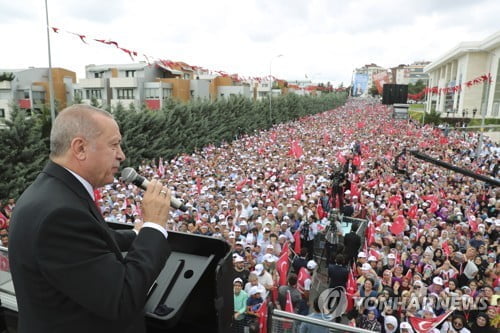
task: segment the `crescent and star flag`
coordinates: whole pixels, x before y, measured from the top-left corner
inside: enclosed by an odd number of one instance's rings
[[[451,314],[452,314],[453,310],[451,310],[439,316],[434,318],[429,318],[409,317],[409,321],[416,333],[426,333],[428,332],[446,320],[447,317]]]

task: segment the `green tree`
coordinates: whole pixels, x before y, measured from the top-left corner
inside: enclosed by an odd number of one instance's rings
[[[0,140],[2,143],[0,150],[0,173],[2,177],[0,184],[0,201],[10,197],[16,198],[23,192],[25,188],[31,184],[43,166],[48,160],[48,148],[41,134],[41,121],[37,119],[38,115],[34,113],[31,117],[27,117],[25,112],[14,105],[11,108],[10,119],[5,121],[6,128],[0,130]]]
[[[408,93],[411,94],[417,94],[423,91],[426,86],[424,82],[421,80],[419,80],[414,83],[415,84],[409,83],[408,86]]]
[[[373,84],[371,88],[369,90],[369,94],[374,97],[379,95],[378,89],[377,88],[375,84]]]

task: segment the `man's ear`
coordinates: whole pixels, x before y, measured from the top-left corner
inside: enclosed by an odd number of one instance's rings
[[[80,161],[84,161],[86,158],[87,146],[87,142],[84,138],[80,137],[76,137],[71,141],[71,145],[70,147],[72,154],[76,159]]]

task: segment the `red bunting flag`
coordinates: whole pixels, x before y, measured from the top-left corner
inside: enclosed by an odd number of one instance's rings
[[[55,27],[52,27],[52,30],[56,33],[58,33],[60,29]]]

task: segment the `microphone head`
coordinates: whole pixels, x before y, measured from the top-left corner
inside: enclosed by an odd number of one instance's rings
[[[135,180],[137,176],[137,172],[131,167],[127,167],[122,170],[121,176],[124,182],[131,183]]]

